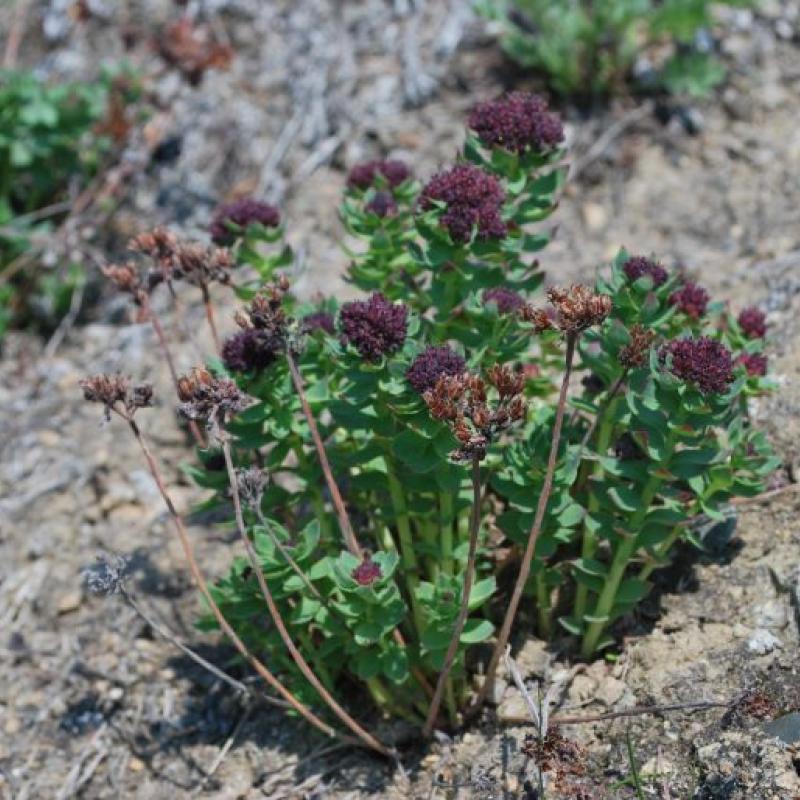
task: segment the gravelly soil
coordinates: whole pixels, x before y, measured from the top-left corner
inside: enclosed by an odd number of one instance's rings
[[[162,397],[171,397],[167,373],[155,363],[153,338],[147,326],[120,324],[120,305],[111,299],[50,358],[42,359],[39,341],[23,334],[8,339],[0,366],[0,703],[0,797],[57,798],[470,797],[526,797],[520,744],[526,728],[496,722],[522,713],[515,689],[508,689],[497,712],[452,742],[439,741],[430,752],[407,750],[408,779],[362,754],[337,750],[267,705],[248,705],[157,637],[120,599],[92,600],[81,591],[79,573],[102,550],[132,553],[132,589],[146,608],[215,663],[231,666],[231,651],[196,634],[192,627],[197,601],[151,481],[123,431],[80,403],[75,383],[87,372],[123,370],[156,383]],[[406,157],[424,177],[451,156],[460,139],[464,112],[476,98],[492,95],[517,79],[458,2],[427,5],[420,18],[402,16],[378,1],[341,5],[321,0],[265,4],[240,0],[219,17],[238,49],[231,72],[208,75],[201,90],[189,89],[167,73],[154,82],[166,108],[158,124],[183,144],[178,159],[137,175],[111,229],[112,241],[154,222],[167,222],[192,235],[204,226],[216,200],[238,190],[262,191],[283,204],[292,241],[304,255],[298,285],[304,293],[343,291],[336,206],[347,165],[376,153]],[[773,336],[771,359],[781,392],[753,409],[794,477],[798,464],[800,257],[797,193],[800,170],[800,50],[785,36],[800,14],[800,4],[772,2],[755,18],[739,15],[728,23],[725,44],[733,71],[721,95],[665,122],[627,102],[589,114],[568,110],[577,172],[556,215],[558,235],[541,260],[553,281],[588,275],[621,244],[685,268],[735,307],[755,302],[769,311]],[[800,705],[797,653],[800,579],[799,493],[790,488],[741,509],[734,538],[701,557],[685,551],[632,627],[619,661],[574,668],[523,635],[518,641],[518,660],[526,677],[564,682],[561,712],[594,714],[640,704],[728,698],[759,688],[784,710]],[[629,773],[624,736],[628,727],[652,797],[791,799],[800,795],[796,756],[750,717],[717,709],[629,718],[562,729],[587,747],[589,772],[579,780],[589,798],[634,796],[616,784]],[[49,44],[38,33],[41,12],[50,7],[50,32],[60,20],[54,3],[32,3],[23,58],[57,74],[93,74],[97,51],[110,60],[121,51],[111,20],[96,19]],[[158,444],[175,497],[185,511],[199,498],[178,470],[191,452],[169,412],[143,416],[144,431]],[[198,519],[192,529],[201,562],[211,575],[224,572],[232,551],[230,533]],[[174,13],[168,3],[127,3],[128,22],[145,34]],[[188,367],[196,356],[177,341],[179,367]],[[150,64],[145,35],[130,57]],[[212,777],[205,779],[230,736],[234,741]],[[202,312],[191,306],[185,324],[199,327]],[[622,128],[596,153],[598,136]],[[460,785],[446,794],[433,781]]]

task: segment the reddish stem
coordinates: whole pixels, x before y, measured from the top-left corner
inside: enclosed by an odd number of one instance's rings
[[[530,531],[526,548],[514,588],[483,683],[473,704],[466,713],[467,718],[473,716],[483,703],[494,680],[495,673],[501,657],[505,650],[527,579],[529,575],[537,541],[540,533],[551,491],[556,466],[568,390],[575,350],[579,334],[575,332],[567,332],[566,337],[566,365],[559,396],[548,461],[544,481],[537,505],[534,521]]]
[[[182,519],[176,510],[166,488],[156,461],[143,438],[135,420],[124,412],[114,409],[126,420],[142,452],[161,495],[180,540],[193,578],[223,632],[227,635],[239,653],[268,684],[276,691],[302,716],[311,724],[326,735],[360,747],[361,743],[358,739],[340,733],[320,719],[271,673],[263,663],[252,654],[227,621],[210,592],[196,560],[191,542]]]
[[[299,398],[304,415],[308,424],[315,447],[320,465],[338,517],[341,531],[348,549],[357,557],[361,558],[361,548],[358,542],[349,519],[344,502],[333,475],[328,457],[315,420],[304,390],[303,380],[291,352],[287,348],[286,357],[294,386]]]
[[[262,594],[266,602],[274,624],[281,638],[297,667],[337,717],[370,748],[387,757],[392,757],[391,751],[357,723],[339,704],[317,677],[294,643],[287,630],[281,614],[268,587],[261,564],[250,539],[243,519],[237,479],[231,455],[229,442],[223,438],[222,447],[229,481],[231,488],[237,527],[249,560],[257,579]]]
[[[178,389],[178,383],[179,379],[172,355],[162,326],[149,301],[146,294],[142,293],[140,300],[143,310],[149,319],[156,335],[170,372],[174,386]],[[189,429],[198,447],[205,449],[206,445],[205,441],[195,420],[189,420]]]
[[[207,284],[201,284],[201,288],[204,306],[207,319],[211,332],[216,353],[221,355],[221,348],[220,341],[216,325],[214,313]]]

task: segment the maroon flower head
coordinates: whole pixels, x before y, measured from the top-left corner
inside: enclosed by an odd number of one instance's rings
[[[351,576],[360,586],[369,586],[384,576],[379,565],[366,556],[360,564],[352,571]]]
[[[379,217],[384,218],[388,216],[392,216],[397,213],[397,204],[390,192],[386,191],[378,191],[366,205],[365,210],[374,214]]]
[[[267,331],[254,328],[246,328],[231,336],[223,343],[222,352],[222,359],[225,366],[230,372],[240,372],[261,371],[270,366],[276,359],[277,355],[282,349],[283,343]]]
[[[313,333],[317,331],[321,331],[331,335],[335,333],[335,325],[333,316],[329,313],[324,311],[317,311],[309,314],[302,318],[301,323],[301,330],[305,333]]]
[[[349,173],[347,183],[350,188],[365,190],[373,186],[378,175],[382,176],[393,190],[411,176],[411,170],[404,162],[397,160],[372,160],[355,165]]]
[[[402,348],[406,338],[408,309],[405,305],[392,303],[382,294],[376,291],[367,301],[354,301],[344,304],[340,313],[340,337],[343,344],[351,344],[358,350],[362,357],[369,361],[378,361],[381,356],[393,354]]]
[[[439,223],[448,230],[453,241],[461,243],[469,241],[475,228],[480,239],[499,238],[505,236],[507,229],[501,217],[501,211],[505,196],[504,190],[497,179],[480,168],[470,164],[459,164],[449,170],[439,173],[432,178],[422,191],[420,198],[421,207],[425,210],[432,208],[435,201],[443,202],[446,206]]]
[[[747,307],[741,311],[738,317],[738,324],[747,338],[752,339],[763,338],[766,334],[767,327],[765,314],[759,309],[755,307]]]
[[[482,297],[484,303],[494,303],[497,309],[500,314],[509,314],[517,311],[526,303],[520,294],[514,290],[504,286],[494,287],[483,292]]]
[[[701,337],[696,339],[686,338],[669,342],[660,348],[659,357],[662,364],[666,365],[670,372],[677,377],[696,386],[704,394],[717,394],[724,393],[734,378],[733,371],[734,364],[732,354],[723,344],[708,337]]]
[[[422,394],[434,388],[439,378],[443,375],[452,376],[461,374],[465,371],[466,365],[465,359],[445,344],[441,346],[430,346],[417,356],[406,373],[406,378],[417,393]]]
[[[521,154],[529,148],[537,153],[552,150],[564,140],[563,126],[559,116],[549,111],[546,101],[537,95],[521,92],[513,92],[502,98],[477,104],[469,115],[468,126],[475,132],[482,143],[488,147],[499,147]]]
[[[742,354],[736,359],[736,363],[743,365],[746,371],[749,376],[764,376],[767,374],[768,360],[767,356],[757,353],[751,354]]]
[[[710,298],[706,290],[693,282],[690,281],[685,283],[683,287],[672,294],[669,300],[670,304],[677,307],[688,316],[694,319],[698,319],[705,314],[708,303]]]
[[[623,265],[623,270],[630,281],[633,282],[644,276],[649,276],[652,280],[654,287],[660,286],[666,282],[668,278],[668,272],[663,266],[645,257],[639,256],[632,256]]]
[[[229,222],[245,230],[251,224],[257,223],[269,228],[276,228],[280,223],[280,213],[275,207],[267,203],[251,198],[243,198],[220,206],[215,212],[209,229],[214,242],[221,245],[231,244],[237,237],[228,227]]]

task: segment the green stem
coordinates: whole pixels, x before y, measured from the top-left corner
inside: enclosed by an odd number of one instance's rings
[[[619,398],[614,398],[607,406],[601,420],[597,435],[596,452],[603,455],[607,452],[614,429],[614,415]],[[584,521],[581,559],[593,558],[597,548],[597,539],[590,527],[588,518]],[[582,624],[588,599],[588,587],[583,584],[578,584],[576,591],[574,610],[574,616]],[[599,510],[599,500],[593,491],[590,482],[589,491],[588,509],[589,515]],[[593,465],[591,479],[599,478],[602,474],[603,468],[598,462]]]
[[[543,573],[544,564],[542,568],[534,574],[534,579],[537,601],[537,607],[539,635],[542,639],[548,640],[551,638],[552,630],[550,595]]]
[[[439,497],[440,517],[441,568],[444,574],[449,576],[453,574],[453,496],[448,492],[441,492]]]
[[[318,648],[314,646],[307,632],[301,628],[297,628],[298,639],[301,645],[310,656],[320,679],[329,691],[333,691],[335,687],[334,682],[325,664],[319,657],[319,652]]]
[[[608,624],[608,619],[612,610],[616,596],[628,565],[638,548],[640,530],[651,504],[662,484],[663,478],[657,473],[651,475],[642,492],[638,509],[631,518],[628,526],[629,530],[621,535],[622,539],[618,546],[603,588],[600,594],[592,616],[598,620],[590,624],[584,636],[581,653],[584,658],[590,658],[596,650],[601,636]],[[662,462],[668,463],[675,445],[677,434],[674,429],[669,435],[665,443],[666,454]]]
[[[417,634],[418,637],[424,629],[424,617],[418,603],[417,596],[417,591],[419,583],[419,567],[414,549],[413,540],[409,518],[402,487],[392,468],[391,458],[388,454],[384,458],[387,474],[387,481],[391,500],[396,520],[401,558]]]
[[[638,576],[639,580],[644,581],[648,579],[651,573],[662,565],[663,560],[683,532],[684,528],[683,523],[675,526],[666,539],[655,548],[653,559],[644,564]]]

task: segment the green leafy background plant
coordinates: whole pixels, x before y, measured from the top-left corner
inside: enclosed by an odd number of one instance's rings
[[[755,5],[753,0],[730,0],[724,3],[706,0],[481,0],[476,6],[483,15],[499,23],[502,47],[512,59],[543,74],[554,91],[564,95],[597,95],[618,91],[630,79],[636,59],[655,45],[668,44],[670,52],[656,71],[654,88],[664,88],[671,92],[704,95],[725,79],[725,69],[713,53],[695,46],[695,37],[699,31],[712,28],[714,8],[725,5],[743,7]]]

